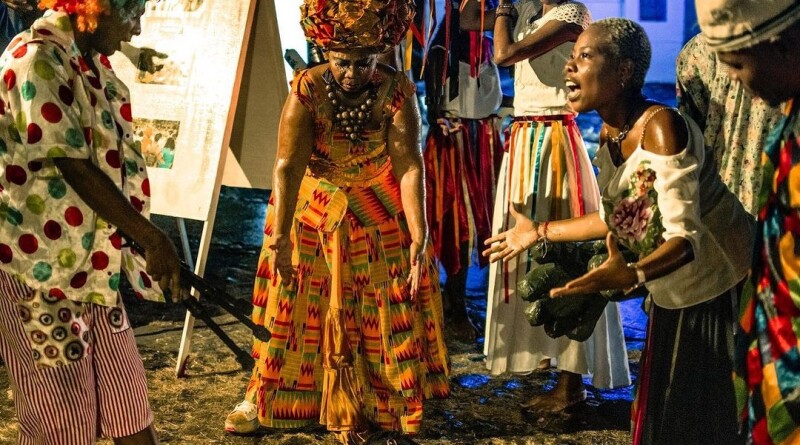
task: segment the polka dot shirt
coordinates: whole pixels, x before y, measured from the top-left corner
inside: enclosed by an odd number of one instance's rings
[[[130,97],[128,89],[115,75],[107,57],[95,53],[93,61],[97,71],[93,71],[76,46],[68,15],[50,11],[31,28],[17,36],[0,58],[0,269],[12,274],[29,286],[53,297],[109,306],[116,305],[121,272],[127,273],[136,293],[142,299],[163,300],[160,290],[145,272],[143,259],[130,253],[114,228],[83,202],[66,182],[52,160],[63,157],[89,159],[109,176],[139,212],[147,215],[150,191],[143,158],[132,146]]]

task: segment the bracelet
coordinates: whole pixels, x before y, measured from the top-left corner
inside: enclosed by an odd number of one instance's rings
[[[545,241],[549,241],[548,238],[548,231],[549,221],[545,221],[542,223],[543,229],[541,238],[545,240]]]
[[[645,284],[646,280],[646,276],[643,270],[639,267],[637,263],[628,263],[626,267],[633,268],[636,274],[637,278],[637,282],[634,286],[634,288],[642,285]]]
[[[496,12],[495,14],[495,18],[502,17],[506,17],[513,18],[513,14],[509,12]]]
[[[549,246],[549,241],[547,238],[547,232],[549,221],[545,221],[541,223],[535,223],[536,225],[535,230],[538,237],[536,243],[533,245],[542,251],[542,257],[546,257]],[[541,225],[543,228],[543,235],[539,237],[539,228]]]

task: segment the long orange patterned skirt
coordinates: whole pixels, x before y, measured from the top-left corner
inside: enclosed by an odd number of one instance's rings
[[[257,404],[261,426],[292,429],[318,420],[332,430],[358,429],[357,420],[332,412],[347,405],[356,407],[362,419],[375,423],[382,429],[414,434],[419,431],[423,414],[423,399],[449,396],[449,364],[442,331],[443,316],[438,271],[429,253],[424,261],[420,293],[412,303],[406,280],[409,268],[410,235],[402,212],[375,225],[363,225],[355,215],[358,197],[350,195],[350,208],[341,226],[332,233],[320,232],[295,220],[292,230],[293,261],[298,271],[298,282],[292,286],[283,286],[273,268],[272,236],[275,216],[272,204],[268,207],[264,242],[255,279],[253,320],[271,331],[272,337],[267,343],[254,339],[253,352],[256,363],[245,398]],[[332,383],[329,363],[343,358],[329,354],[334,347],[346,349],[347,373],[338,372],[349,381],[347,391],[343,392]]]

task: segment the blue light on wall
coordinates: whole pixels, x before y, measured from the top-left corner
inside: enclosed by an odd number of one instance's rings
[[[652,21],[663,22],[667,21],[667,0],[640,0],[640,21]]]

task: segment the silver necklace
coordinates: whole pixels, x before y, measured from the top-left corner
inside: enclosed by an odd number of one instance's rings
[[[614,144],[619,146],[624,139],[625,139],[627,135],[630,130],[630,126],[627,122],[620,132],[617,136],[609,136],[609,140],[614,143]]]
[[[629,111],[624,125],[622,129],[617,136],[609,136],[609,140],[616,145],[621,147],[621,143],[626,137],[631,128],[630,120],[636,107],[634,104]]]

